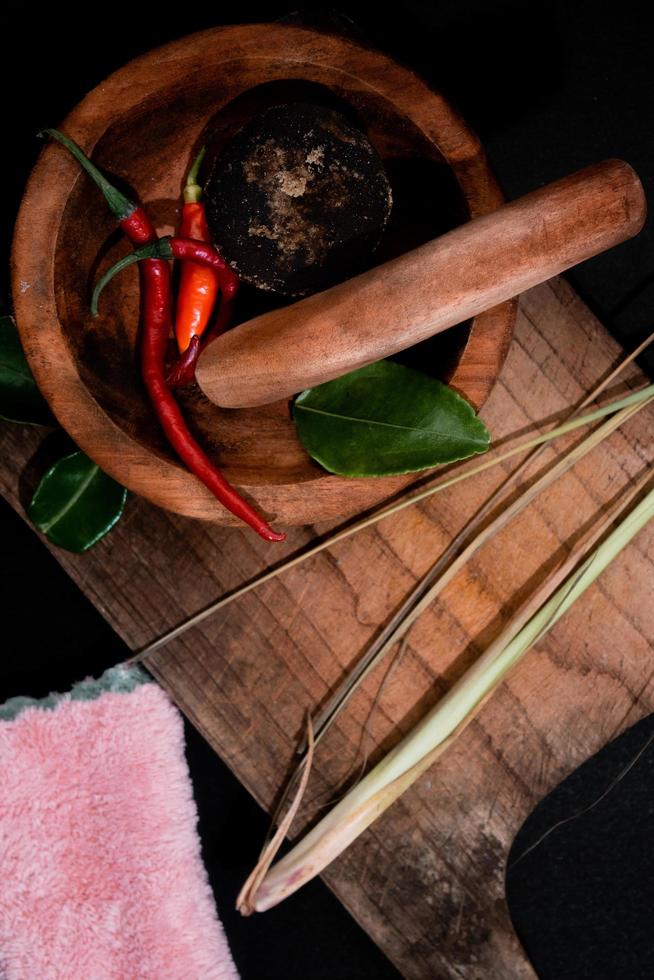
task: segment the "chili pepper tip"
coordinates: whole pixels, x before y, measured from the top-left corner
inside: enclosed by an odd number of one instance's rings
[[[286,540],[286,534],[282,532],[274,532],[271,528],[267,527],[264,529],[259,530],[260,536],[266,540],[272,542],[281,542]]]
[[[180,354],[176,361],[171,367],[167,376],[167,382],[170,387],[179,387],[191,383],[195,377],[195,367],[199,356],[201,344],[200,337],[196,334],[191,339],[185,351]]]

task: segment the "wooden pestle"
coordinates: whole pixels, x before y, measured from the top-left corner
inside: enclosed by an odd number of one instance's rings
[[[400,257],[323,292],[248,321],[216,339],[200,357],[196,380],[209,400],[228,408],[256,406],[279,400],[397,352],[488,309],[638,233],[646,215],[645,195],[636,173],[625,161],[608,160],[581,170],[468,223]]]

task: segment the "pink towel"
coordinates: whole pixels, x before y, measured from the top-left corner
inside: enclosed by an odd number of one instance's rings
[[[0,979],[11,980],[232,980],[237,976],[201,859],[194,799],[185,760],[182,718],[161,689],[139,669],[113,668],[100,681],[81,683],[70,694],[37,701],[14,699],[0,708]]]

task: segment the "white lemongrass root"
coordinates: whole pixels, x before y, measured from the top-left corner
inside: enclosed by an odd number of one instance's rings
[[[617,516],[615,509],[587,534],[555,572],[550,575],[486,651],[413,730],[304,837],[289,853],[270,869],[249,899],[256,911],[264,911],[279,903],[324,869],[419,777],[466,727],[510,669],[561,617],[654,515],[654,492],[653,488],[599,545],[594,547]],[[642,480],[632,486],[620,502],[618,513],[622,514],[642,487]]]
[[[261,853],[257,864],[244,883],[237,898],[236,907],[244,916],[252,914],[255,910],[254,899],[266,875],[288,832],[305,793],[311,770],[314,748],[313,731],[310,717],[307,721],[307,752],[300,781],[292,803],[274,835],[265,845]]]

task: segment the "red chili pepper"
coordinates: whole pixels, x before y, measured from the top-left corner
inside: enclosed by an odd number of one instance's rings
[[[195,379],[195,369],[199,355],[207,346],[229,326],[233,316],[234,301],[240,285],[238,277],[230,270],[221,274],[218,311],[213,323],[207,331],[202,339],[196,335],[192,337],[189,345],[169,370],[168,382],[172,388],[189,384]],[[196,263],[198,268],[213,272]]]
[[[212,269],[193,263],[184,263],[181,268],[176,309],[175,332],[180,352],[184,353],[194,337],[203,335],[211,317],[220,285],[220,276]],[[201,201],[202,189],[198,182],[198,175],[206,150],[204,146],[196,157],[188,174],[183,193],[184,200],[178,236],[207,242],[211,241],[204,205]]]
[[[200,353],[212,340],[226,329],[232,319],[234,302],[239,285],[238,277],[228,266],[221,272],[193,262],[182,263],[176,314],[175,329],[180,355],[168,372],[168,382],[172,388],[188,384],[194,380],[196,363]],[[201,201],[202,189],[196,180],[206,151],[204,146],[197,156],[189,172],[184,190],[184,201],[178,237],[211,243],[204,205]],[[202,340],[210,320],[219,291],[218,312],[213,323]]]
[[[56,139],[69,150],[102,191],[109,206],[129,240],[153,252],[144,266],[141,278],[144,302],[144,321],[141,345],[141,358],[143,379],[155,412],[172,447],[189,468],[214,494],[225,507],[253,528],[266,541],[280,541],[285,539],[285,535],[272,530],[267,523],[238,493],[224,478],[196,442],[187,427],[179,407],[170,390],[165,378],[165,354],[172,323],[172,304],[170,268],[164,257],[156,254],[160,249],[154,228],[144,209],[134,204],[112,185],[90,161],[76,144],[57,130],[43,130]]]
[[[215,270],[221,274],[229,268],[220,254],[212,245],[196,240],[177,237],[166,236],[159,238],[156,242],[145,245],[126,256],[114,264],[101,278],[95,288],[92,296],[91,309],[93,316],[97,315],[98,309],[98,299],[103,289],[116,274],[128,266],[144,260],[156,259],[190,261]]]
[[[170,269],[166,262],[151,260],[148,264],[150,270],[143,282],[144,329],[141,350],[143,378],[161,425],[171,445],[190,469],[232,513],[251,526],[260,536],[269,541],[285,540],[285,535],[272,530],[266,522],[240,495],[219,472],[190,434],[178,405],[170,390],[165,376],[164,361],[172,317]]]
[[[182,260],[190,260],[224,272],[229,269],[225,261],[214,247],[203,242],[175,236],[176,237],[164,237],[160,239],[162,255],[168,252],[175,258]]]

